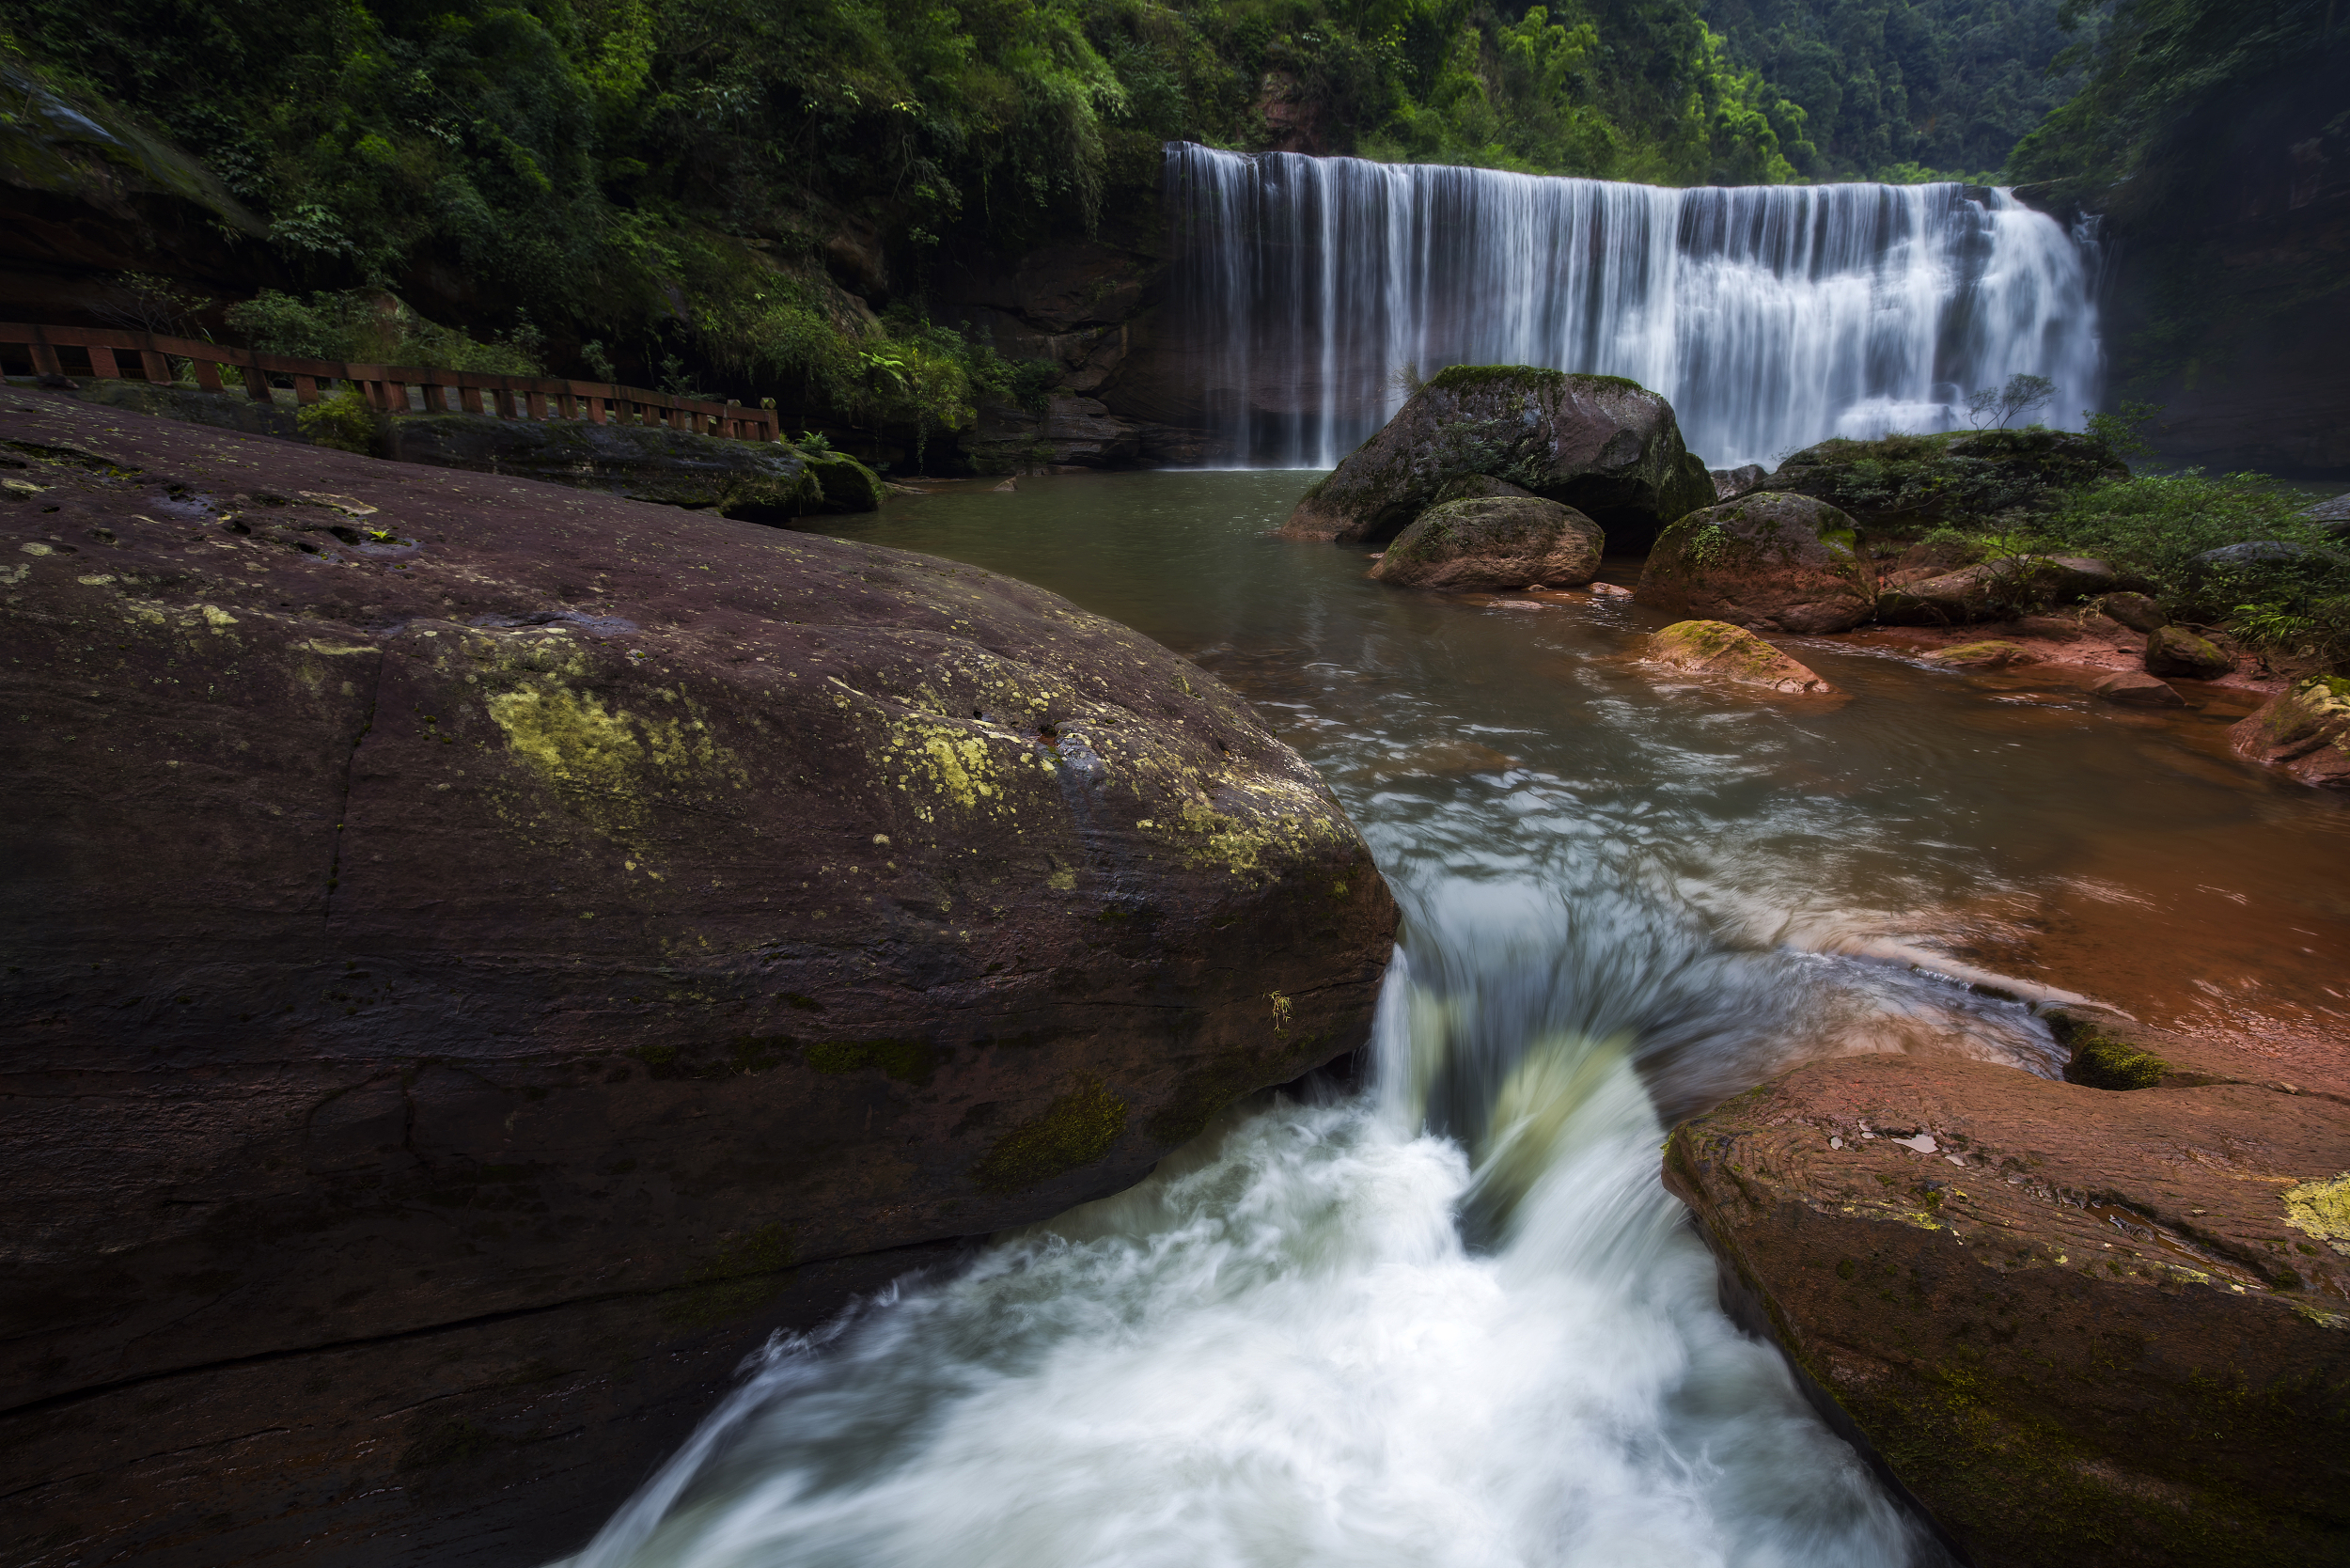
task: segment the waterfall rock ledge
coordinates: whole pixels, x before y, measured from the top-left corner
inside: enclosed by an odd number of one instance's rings
[[[1035,588],[957,563],[523,479],[405,464],[16,393],[0,405],[0,633],[8,777],[0,1176],[20,1217],[0,1244],[6,1554],[138,1564],[300,1559],[314,1568],[526,1564],[572,1549],[687,1432],[771,1331],[814,1329],[847,1299],[975,1238],[1127,1185],[1228,1103],[1323,1063],[1364,1039],[1398,917],[1362,839],[1314,772],[1217,681],[1137,635]]]

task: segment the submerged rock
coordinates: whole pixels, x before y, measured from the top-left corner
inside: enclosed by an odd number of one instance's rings
[[[2234,668],[2234,659],[2217,645],[2181,627],[2167,624],[2154,630],[2148,637],[2143,655],[2143,667],[2149,675],[2213,681]]]
[[[1927,655],[1929,662],[1963,668],[1996,668],[2014,665],[2039,662],[2039,655],[2013,641],[1994,638],[1950,647]]]
[[[2079,1083],[2053,1081],[1993,1063],[1887,1055],[1842,1058],[1801,1067],[1676,1129],[1666,1149],[1665,1180],[1693,1209],[1722,1264],[1725,1305],[1784,1347],[1831,1417],[1858,1434],[1981,1568],[2030,1568],[2054,1561],[2197,1568],[2211,1563],[2335,1561],[2350,1530],[2350,1114],[2338,1098],[2265,1085],[2273,1063],[2183,1058],[2103,1028],[2075,1048]]]
[[[1832,695],[1837,689],[1808,667],[1747,630],[1719,620],[1697,619],[1668,625],[1652,637],[1645,656],[1650,663],[1792,695]]]
[[[1866,573],[1856,554],[1851,520],[1837,510],[1809,497],[1763,492],[1691,512],[1669,525],[1653,549],[1635,594],[1640,603],[1668,613],[1808,635],[1846,631],[1870,618],[1872,601]]]
[[[89,408],[60,399],[0,416],[20,480],[0,494],[8,777],[0,1174],[16,1212],[0,1282],[10,1404],[0,1441],[20,1534],[217,1560],[447,1562],[495,1540],[501,1561],[540,1561],[572,1548],[708,1409],[745,1355],[958,1244],[1126,1185],[1236,1098],[1321,1064],[1364,1038],[1397,914],[1361,838],[1310,768],[1212,676],[1057,595],[964,565],[501,476],[438,470]]]
[[[835,451],[807,454],[783,444],[726,439],[656,426],[594,424],[582,420],[514,420],[481,414],[410,414],[386,420],[385,455],[401,462],[530,478],[640,500],[706,510],[743,520],[773,524],[800,515],[875,510],[883,497],[879,478],[854,459]]]
[[[1396,536],[1433,503],[1448,482],[1469,475],[1487,475],[1576,510],[1600,524],[1612,552],[1644,551],[1663,525],[1713,499],[1713,484],[1702,463],[1686,452],[1670,405],[1664,398],[1624,379],[1521,367],[1455,367],[1431,377],[1384,428],[1305,494],[1281,532],[1292,538],[1378,543]]]
[[[2098,680],[2092,687],[2092,694],[2101,700],[2123,706],[2156,708],[2177,708],[2186,706],[2185,698],[2170,685],[2153,675],[2137,671],[2122,671]]]
[[[1398,586],[1443,589],[1491,589],[1540,585],[1567,588],[1590,583],[1599,570],[1604,536],[1598,525],[1573,509],[1482,476],[1446,486],[1437,505],[1421,513],[1387,548],[1369,575]]]
[[[2279,770],[2300,783],[2322,787],[2350,790],[2350,677],[2316,676],[2303,681],[2273,698],[2230,730],[2231,745],[2238,756]]]

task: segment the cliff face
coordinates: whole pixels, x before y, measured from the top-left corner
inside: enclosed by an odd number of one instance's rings
[[[2119,187],[2101,201],[2109,253],[2105,323],[2113,399],[2150,400],[2165,407],[2153,434],[2165,459],[2217,469],[2252,467],[2310,475],[2350,473],[2350,114],[2343,113],[2340,51],[2251,102],[2215,103],[2172,142],[2194,165],[2166,183],[2158,200]]]

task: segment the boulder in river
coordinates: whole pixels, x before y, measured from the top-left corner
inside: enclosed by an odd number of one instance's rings
[[[2087,557],[2022,556],[2000,557],[1936,576],[1884,588],[1875,604],[1875,619],[1889,624],[1945,625],[2019,615],[2066,605],[2115,588],[2122,579],[2106,562]]]
[[[2153,708],[2178,708],[2186,706],[2185,699],[2173,687],[2155,676],[2139,671],[2124,670],[2100,679],[2093,683],[2091,691],[2098,699],[2120,706]]]
[[[2238,756],[2280,770],[2303,784],[2350,790],[2350,678],[2320,675],[2305,679],[2272,698],[2231,729],[2231,745]]]
[[[1808,667],[1747,629],[1713,619],[1692,619],[1672,624],[1652,635],[1645,656],[1649,663],[1791,695],[1834,695],[1837,688]]]
[[[1810,635],[1845,631],[1870,618],[1872,601],[1867,574],[1856,552],[1851,519],[1826,504],[1803,496],[1760,492],[1686,514],[1665,529],[1649,557],[1635,593],[1639,603],[1668,613]]]
[[[2212,681],[2232,671],[2235,662],[2232,655],[2210,640],[2176,625],[2163,625],[2148,635],[2143,655],[2143,667],[2149,675]]]
[[[1927,655],[1929,662],[1959,668],[1998,668],[2014,665],[2038,662],[2039,656],[2027,648],[2011,640],[1993,638],[1950,647]]]
[[[1643,552],[1665,525],[1713,499],[1713,484],[1701,462],[1686,452],[1671,406],[1664,398],[1622,378],[1577,374],[1521,366],[1454,366],[1427,380],[1388,423],[1306,493],[1281,531],[1290,538],[1381,543],[1406,528],[1451,480],[1469,475],[1487,475],[1576,510],[1600,524],[1612,552]]]
[[[1830,1421],[1863,1440],[1981,1568],[2029,1568],[2053,1562],[2164,1567],[2338,1561],[2350,1527],[2350,1118],[2340,1090],[2278,1084],[2265,1058],[2065,1026],[2076,1043],[2068,1083],[1990,1063],[1888,1055],[1850,1056],[1800,1067],[1674,1130],[1664,1159],[1667,1184],[1693,1208],[1721,1263],[1725,1305],[1785,1349]]]
[[[0,410],[12,485],[0,492],[0,624],[8,777],[0,1177],[16,1216],[0,1242],[8,1533],[123,1562],[524,1563],[571,1551],[708,1409],[746,1355],[963,1243],[1126,1185],[1236,1097],[1307,1072],[1365,1038],[1397,913],[1359,834],[1311,769],[1217,681],[1140,635],[1042,590],[963,564],[518,478],[399,463],[17,393]]]
[[[1834,505],[1872,531],[1904,532],[1942,523],[1980,522],[2011,512],[2039,513],[2054,510],[2067,491],[2103,479],[2127,478],[2129,472],[2105,443],[2091,435],[2029,429],[1893,435],[1867,442],[1836,437],[1787,457],[1765,482],[1773,489],[1808,494]]]
[[[1386,549],[1369,575],[1397,586],[1442,589],[1495,589],[1530,586],[1574,587],[1590,583],[1598,572],[1605,536],[1597,524],[1572,508],[1530,494],[1513,486],[1480,476],[1446,486],[1437,504],[1421,513]]]

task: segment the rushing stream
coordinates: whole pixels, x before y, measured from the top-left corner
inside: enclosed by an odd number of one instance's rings
[[[681,1454],[610,1523],[575,1568],[1213,1568],[1825,1567],[1937,1561],[1939,1550],[1810,1411],[1773,1351],[1739,1333],[1717,1308],[1713,1262],[1657,1176],[1668,1124],[1805,1057],[1868,1050],[1963,1053],[2047,1074],[2054,1048],[2029,1011],[1949,978],[2004,965],[2021,992],[2161,961],[2145,1011],[2169,1027],[2314,1039],[2340,1029],[2350,914],[2350,810],[2225,760],[2222,710],[2182,720],[2094,710],[2060,679],[1932,673],[1883,651],[1809,647],[1803,655],[1852,695],[1841,702],[1764,700],[1660,679],[1629,662],[1652,619],[1626,602],[1560,595],[1540,609],[1397,591],[1363,580],[1360,552],[1270,539],[1307,476],[1259,472],[1065,477],[905,498],[838,531],[979,563],[1057,589],[1200,660],[1322,768],[1364,829],[1407,915],[1364,1081],[1242,1106],[1136,1188],[1005,1239],[959,1274],[916,1278],[816,1339],[779,1343]]]

